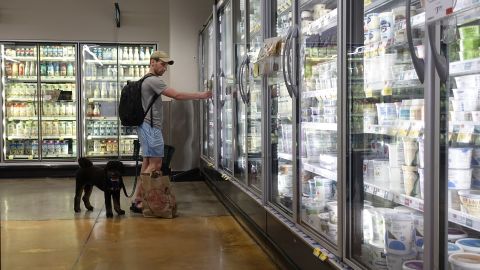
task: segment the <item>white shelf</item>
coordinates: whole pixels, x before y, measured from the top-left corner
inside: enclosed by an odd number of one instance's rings
[[[88,98],[88,102],[114,102],[118,99],[114,98]]]
[[[120,138],[123,139],[138,139],[138,135],[121,135]]]
[[[88,135],[87,138],[87,140],[98,139],[117,139],[118,137],[118,135],[102,135],[104,136],[96,135]]]
[[[74,76],[41,76],[41,82],[74,82],[76,81],[76,77]]]
[[[49,57],[41,56],[40,59],[40,61],[51,61],[68,62],[75,62],[75,57]]]
[[[400,193],[389,190],[384,187],[380,187],[370,183],[364,182],[364,190],[365,192],[384,199],[390,201],[406,206],[412,209],[424,212],[424,203],[422,199],[405,195]]]
[[[13,61],[11,60],[24,61],[36,61],[37,59],[37,57],[35,56],[6,56],[5,59],[8,60]]]
[[[61,121],[75,121],[76,119],[76,117],[74,116],[42,116],[42,120],[46,120]]]
[[[27,159],[32,160],[34,159],[33,155],[7,155],[6,159],[8,160],[19,159]],[[35,156],[36,159],[38,159],[38,156]]]
[[[34,120],[38,120],[37,116],[26,117],[18,116],[10,116],[6,117],[6,120],[9,121],[25,121]]]
[[[312,129],[328,131],[337,131],[337,123],[324,123],[306,122],[302,122],[302,127],[308,129]]]
[[[450,63],[449,72],[451,77],[452,76],[460,76],[478,73],[480,73],[480,58],[476,58],[476,59],[467,60],[463,61],[459,61]]]
[[[475,217],[457,210],[452,209],[448,209],[448,217],[449,221],[472,229],[478,231],[480,231],[480,219],[479,217]]]
[[[88,116],[87,115],[86,120],[109,120],[113,121],[114,119],[115,121],[119,118],[115,117],[111,117],[95,116]]]
[[[319,175],[329,179],[337,181],[337,175],[336,171],[333,171],[322,168],[318,166],[302,162],[303,168],[305,170]]]
[[[292,154],[284,153],[280,153],[279,151],[278,156],[278,157],[285,160],[292,161],[293,159]]]
[[[42,139],[57,139],[61,140],[68,139],[76,139],[76,136],[74,135],[44,135],[46,136],[42,136]]]
[[[73,158],[77,156],[75,154],[75,156],[71,154],[66,154],[68,155],[47,155],[42,157],[45,158]]]
[[[324,99],[332,99],[332,98],[334,95],[336,100],[337,93],[337,89],[336,88],[332,88],[330,89],[324,89],[311,91],[307,91],[303,92],[302,96],[303,98],[307,98],[318,97]]]

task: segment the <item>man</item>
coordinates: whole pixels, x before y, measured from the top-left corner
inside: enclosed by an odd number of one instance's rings
[[[162,159],[164,155],[164,145],[163,136],[161,130],[163,119],[163,113],[161,95],[164,95],[173,99],[178,100],[209,99],[212,95],[212,91],[198,92],[181,92],[167,86],[160,77],[166,72],[168,66],[175,64],[164,51],[154,51],[150,57],[150,62],[149,73],[153,75],[145,79],[142,84],[142,105],[145,110],[154,94],[158,94],[159,96],[146,116],[143,124],[137,127],[137,131],[143,154],[143,161],[141,169],[141,173],[149,173],[156,172],[160,175],[162,163]],[[142,188],[140,183],[137,187],[134,200],[130,209],[134,212],[141,212],[141,207],[142,196],[141,192]]]

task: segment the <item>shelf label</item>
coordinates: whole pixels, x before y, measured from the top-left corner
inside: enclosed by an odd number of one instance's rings
[[[319,257],[322,253],[319,248],[314,248],[313,253],[314,256]]]
[[[426,1],[426,20],[427,22],[431,22],[445,17],[450,14],[453,13],[453,2],[456,0],[430,0]]]

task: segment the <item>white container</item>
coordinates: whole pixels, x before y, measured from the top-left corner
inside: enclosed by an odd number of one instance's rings
[[[389,161],[385,160],[373,160],[374,184],[384,186],[389,186]]]
[[[424,243],[423,238],[424,240],[424,218],[422,214],[414,214],[413,217],[414,221],[415,235],[415,247],[418,252],[423,251],[423,247]]]
[[[404,150],[404,165],[409,166],[413,166],[417,164],[417,154],[419,149],[417,141],[409,140],[404,140],[403,144]]]
[[[448,192],[448,207],[455,210],[461,210],[461,205],[460,198],[458,194],[458,190],[454,189],[449,189]]]
[[[364,207],[362,211],[362,215],[363,233],[364,242],[367,243],[373,241],[373,223],[372,225],[374,213],[373,211],[373,207],[368,205],[364,205]]]
[[[465,239],[460,239],[455,242],[456,245],[460,247],[466,252],[475,253],[479,254],[480,252],[480,239],[472,238],[463,238]]]
[[[462,148],[451,148],[451,146],[448,150],[448,167],[451,169],[469,169],[471,165],[472,155],[473,149],[468,147]]]
[[[376,106],[377,107],[378,123],[380,125],[393,125],[395,120],[397,119],[397,116],[395,103],[377,103]]]
[[[372,228],[373,234],[373,240],[370,242],[380,245],[385,246],[385,241],[386,237],[385,236],[386,231],[385,224],[385,216],[386,216],[390,214],[396,213],[394,209],[388,208],[375,208],[370,210],[373,212]]]
[[[452,270],[476,270],[480,269],[480,254],[468,253],[457,253],[449,256],[448,260],[450,264]]]
[[[479,124],[480,122],[480,111],[472,111],[471,114],[472,121],[476,123],[477,124]]]
[[[448,172],[448,188],[451,189],[470,189],[471,185],[472,175],[472,169],[450,169],[449,167]]]
[[[365,159],[364,161],[363,159],[363,178],[364,182],[366,182],[370,183],[374,181],[374,173],[373,168],[374,168],[373,164],[373,160],[369,160]]]
[[[454,111],[462,112],[466,112],[475,111],[477,108],[477,100],[475,99],[471,99],[465,98],[463,99],[452,99],[452,107]]]
[[[378,13],[369,13],[371,14],[367,14],[367,29],[369,30],[378,29],[380,25],[380,22]]]
[[[366,251],[365,257],[368,262],[371,266],[372,269],[384,270],[388,270],[387,263],[386,254],[385,256],[384,246],[380,244],[371,243],[367,243],[363,246],[365,246],[365,253]]]
[[[418,181],[419,177],[418,172],[418,168],[414,166],[402,166],[403,176],[403,182],[405,194],[408,196],[415,196],[418,192]]]
[[[387,254],[387,265],[389,270],[402,270],[403,263],[407,261],[414,260],[416,259],[416,255],[418,255],[414,252],[412,252],[412,253],[404,255]]]
[[[448,245],[448,255],[459,253],[464,252],[463,248],[456,244],[452,243],[449,242]]]
[[[477,89],[480,88],[480,75],[469,75],[465,76],[459,76],[455,77],[456,85],[457,83],[457,88],[461,89],[464,88],[473,88]]]
[[[480,218],[480,191],[476,190],[461,190],[457,192],[460,199],[461,205],[461,210],[473,216],[478,217]]]
[[[388,149],[389,153],[389,166],[392,167],[398,167],[398,168],[404,165],[404,150],[402,141],[397,143],[387,144]]]
[[[385,43],[390,41],[392,40],[394,35],[394,31],[393,26],[394,28],[394,22],[393,13],[391,12],[384,12],[379,14],[379,20],[381,36],[381,41]]]
[[[385,216],[385,230],[386,228],[385,237],[387,254],[404,255],[410,254],[414,250],[412,250],[414,243],[414,221],[412,215],[408,214],[403,214],[396,211]]]
[[[389,170],[389,180],[390,178],[389,186],[390,190],[401,193],[402,192],[404,191],[403,178],[403,172],[401,169],[401,167],[390,167]]]
[[[327,203],[327,207],[329,210],[329,219],[330,223],[335,224],[337,224],[338,218],[338,211],[337,202],[333,201],[335,202],[329,202]]]
[[[448,241],[453,243],[460,239],[469,237],[468,236],[468,235],[464,230],[456,228],[448,228]]]
[[[402,266],[402,270],[423,270],[423,261],[419,260],[408,260],[410,261],[405,261]]]

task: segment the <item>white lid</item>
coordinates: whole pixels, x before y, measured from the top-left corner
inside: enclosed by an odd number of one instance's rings
[[[405,261],[402,266],[402,269],[405,270],[423,270],[423,261],[419,260],[408,260],[410,261]]]
[[[448,228],[448,240],[453,242],[459,239],[465,238],[468,237],[468,234],[464,231],[460,229],[454,228]]]
[[[480,254],[470,253],[457,253],[449,256],[448,261],[453,265],[463,267],[468,267],[468,269],[479,269],[480,265]]]
[[[449,255],[457,253],[463,252],[463,249],[459,246],[453,243],[448,243],[448,255]]]
[[[455,244],[457,244],[459,246],[466,252],[480,253],[480,239],[472,238],[463,238],[465,239],[460,239],[455,242]]]

